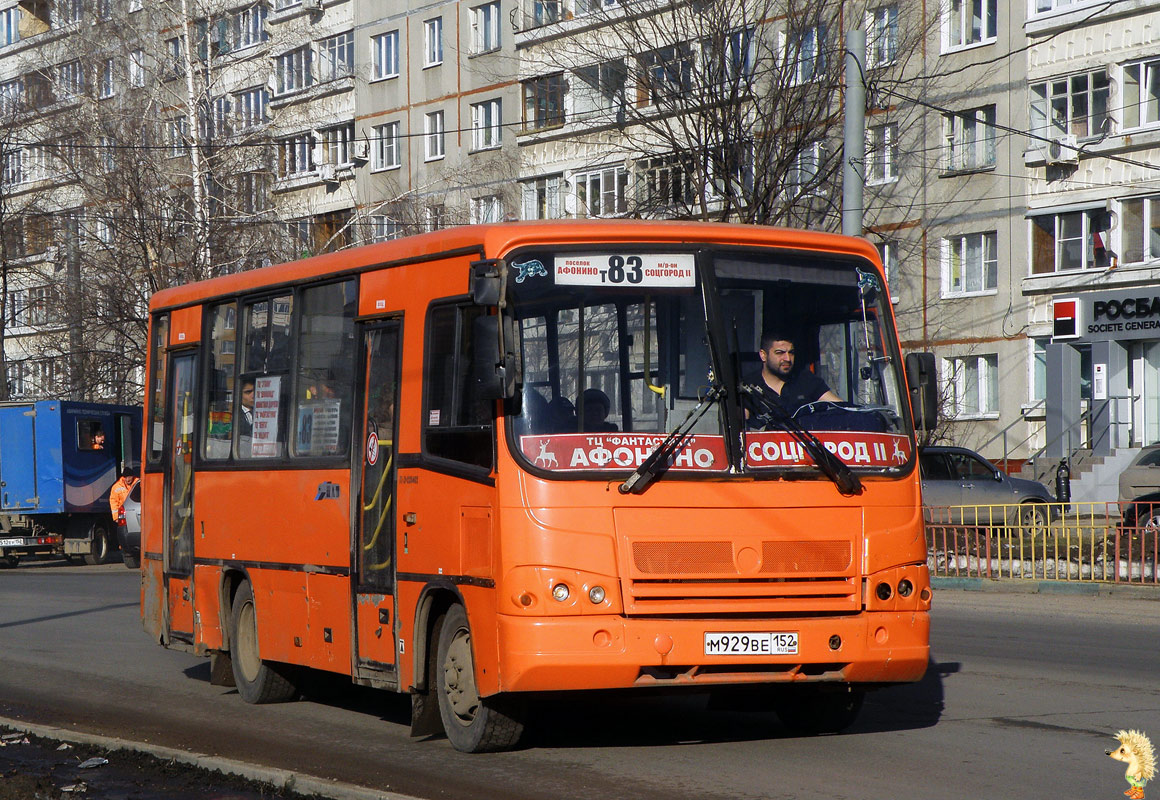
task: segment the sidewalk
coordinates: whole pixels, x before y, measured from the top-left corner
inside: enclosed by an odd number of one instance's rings
[[[934,590],[942,589],[1019,594],[1060,594],[1128,597],[1136,599],[1160,601],[1160,585],[1121,584],[1086,581],[1044,580],[1011,578],[941,577],[931,576],[931,585]]]

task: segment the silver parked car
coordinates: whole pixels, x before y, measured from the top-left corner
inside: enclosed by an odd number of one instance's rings
[[[1017,525],[1033,530],[1046,526],[1049,519],[1049,504],[1055,501],[1049,489],[1039,482],[1011,477],[977,453],[965,448],[949,446],[927,446],[920,451],[920,464],[924,505],[931,507],[956,507],[944,513],[945,519],[939,519],[937,513],[932,521],[966,525]],[[1014,509],[969,508],[973,506],[1000,506],[1018,505],[1017,514]]]

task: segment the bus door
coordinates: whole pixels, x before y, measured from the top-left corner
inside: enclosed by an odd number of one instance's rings
[[[169,395],[171,402],[166,422],[165,440],[168,456],[166,460],[166,510],[164,518],[165,536],[163,548],[164,576],[168,601],[168,638],[193,642],[194,628],[192,573],[194,532],[193,499],[193,456],[196,385],[196,353],[187,352],[171,355]]]
[[[361,339],[361,435],[353,453],[353,472],[358,483],[352,538],[356,627],[354,660],[359,677],[395,681],[396,650],[395,561],[396,471],[395,442],[397,438],[396,409],[398,405],[401,327],[398,321],[363,325]]]

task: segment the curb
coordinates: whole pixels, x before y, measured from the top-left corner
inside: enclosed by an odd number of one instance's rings
[[[236,760],[112,737],[78,732],[54,727],[31,724],[21,720],[0,717],[0,726],[49,740],[98,746],[110,751],[124,750],[142,753],[156,758],[271,785],[284,792],[306,796],[315,795],[336,800],[422,800],[416,797],[388,791],[375,790],[353,784],[320,778],[295,771],[257,765]]]
[[[1001,579],[932,576],[930,580],[933,589],[945,589],[1016,594],[1047,594],[1126,597],[1144,600],[1160,601],[1160,585],[1152,586],[1070,581]]]

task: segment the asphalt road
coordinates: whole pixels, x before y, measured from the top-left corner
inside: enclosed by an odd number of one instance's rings
[[[425,798],[540,800],[590,796],[606,798],[871,798],[1118,797],[1125,787],[1122,766],[1104,756],[1117,729],[1135,727],[1160,737],[1160,601],[1133,597],[938,591],[935,600],[932,666],[924,682],[871,694],[861,718],[845,736],[794,738],[770,714],[709,710],[701,697],[586,697],[541,703],[538,726],[525,750],[482,757],[456,754],[444,740],[411,741],[406,698],[349,687],[340,681],[318,681],[308,701],[272,706],[247,706],[233,690],[208,685],[208,660],[161,649],[142,634],[137,609],[138,575],[118,564],[101,567],[52,567],[31,563],[0,572],[0,716],[218,755]]]

